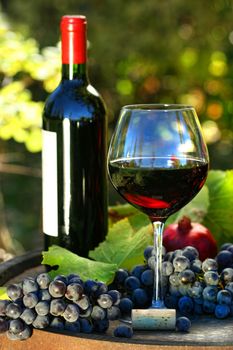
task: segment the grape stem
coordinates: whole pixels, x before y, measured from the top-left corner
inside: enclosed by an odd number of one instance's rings
[[[162,278],[162,245],[163,237],[164,223],[160,221],[153,221],[154,241],[155,260],[154,269],[154,281],[153,290],[152,303],[151,308],[165,308],[163,295]]]

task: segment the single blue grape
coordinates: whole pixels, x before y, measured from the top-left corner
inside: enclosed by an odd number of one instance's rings
[[[40,301],[40,303],[39,301],[35,307],[35,311],[36,311],[38,315],[43,316],[47,315],[49,313],[50,309],[50,302],[46,301]]]
[[[22,332],[25,326],[24,322],[19,318],[17,319],[11,320],[9,323],[9,331],[14,334],[18,334],[18,333]]]
[[[81,319],[79,320],[80,324],[80,331],[83,333],[89,334],[92,333],[93,329],[93,325],[91,324],[89,320],[85,319]]]
[[[31,309],[28,308],[24,309],[24,310],[20,316],[21,319],[28,325],[32,324],[33,322],[37,316],[37,315],[34,309]]]
[[[50,304],[50,313],[54,316],[58,316],[62,315],[65,310],[66,306],[66,303],[61,299],[53,299]]]
[[[141,275],[146,269],[147,268],[146,265],[136,265],[131,271],[131,275],[137,277],[139,279],[140,279]]]
[[[133,335],[133,331],[131,327],[123,325],[119,325],[121,326],[116,327],[114,331],[114,335],[115,337],[119,337],[132,338]]]
[[[190,269],[195,273],[201,273],[202,271],[202,261],[198,259],[193,260],[191,262]]]
[[[184,256],[176,256],[173,261],[173,265],[175,270],[175,272],[180,272],[190,268],[190,263],[189,259]]]
[[[217,254],[216,259],[219,269],[222,270],[227,267],[231,265],[233,262],[233,255],[230,251],[226,250],[222,250]]]
[[[35,320],[34,320],[32,324],[34,328],[41,329],[47,328],[49,326],[50,322],[49,317],[48,315],[44,316],[40,316],[38,315]]]
[[[126,297],[122,298],[120,302],[119,307],[122,313],[128,314],[132,314],[131,313],[133,307],[133,303],[132,300]]]
[[[30,278],[25,278],[23,281],[22,286],[24,296],[25,295],[32,292],[37,292],[39,289],[39,287],[37,283],[34,279]]]
[[[103,294],[102,294],[98,297],[97,302],[99,306],[105,309],[110,308],[113,304],[113,300],[111,296],[109,294],[105,293]]]
[[[134,290],[132,294],[132,300],[135,306],[135,307],[142,308],[144,307],[145,309],[148,305],[149,307],[149,300],[148,295],[145,289],[139,288],[138,288]]]
[[[25,307],[29,308],[33,308],[35,307],[39,300],[37,293],[33,292],[31,292],[29,293],[24,295],[23,299],[23,303],[25,306]]]
[[[202,270],[203,272],[212,271],[217,271],[218,269],[218,265],[216,260],[209,258],[205,259],[202,263]]]
[[[12,319],[15,319],[19,318],[23,311],[22,307],[18,304],[14,302],[13,302],[9,304],[8,304],[6,308],[6,316]]]
[[[197,249],[195,247],[191,246],[186,246],[183,250],[183,251],[182,255],[186,257],[190,260],[190,262],[194,260],[199,258],[199,253]]]
[[[118,269],[116,272],[114,280],[115,283],[123,285],[121,284],[124,284],[125,280],[129,275],[128,271],[123,269]]]
[[[195,275],[193,271],[189,269],[187,269],[182,271],[181,271],[178,276],[179,276],[179,279],[182,284],[192,284],[195,280]]]
[[[230,292],[228,290],[224,289],[222,290],[220,290],[217,295],[217,303],[223,305],[230,305],[232,302],[232,296]]]
[[[221,319],[226,318],[230,313],[230,309],[229,305],[223,304],[218,304],[217,306],[216,304],[215,312],[214,310],[215,316],[216,318]]]
[[[40,289],[47,289],[51,280],[48,274],[46,273],[42,273],[38,275],[36,279],[37,284],[39,285]]]
[[[79,311],[78,307],[74,304],[68,304],[65,309],[62,315],[66,321],[71,322],[76,322],[78,320],[79,316]]]
[[[7,286],[7,294],[10,299],[14,301],[22,297],[23,295],[23,291],[21,287],[17,284],[11,284]]]
[[[94,320],[99,321],[97,320],[102,320],[106,317],[106,313],[105,309],[104,309],[99,306],[95,305],[92,310],[91,317]]]
[[[178,303],[178,307],[181,313],[185,315],[186,314],[192,313],[194,306],[192,298],[191,298],[187,296],[183,296],[179,299]]]
[[[176,321],[176,329],[179,331],[184,332],[188,332],[191,326],[191,320],[190,322],[189,318],[182,316],[184,317],[178,317]]]
[[[81,285],[77,283],[72,283],[68,285],[66,289],[65,297],[70,300],[79,300],[82,296],[84,291],[82,285]]]
[[[127,291],[131,292],[135,289],[139,288],[140,286],[140,281],[137,277],[133,276],[130,276],[126,278],[124,282],[124,286]]]
[[[218,289],[216,286],[208,286],[203,289],[203,293],[202,293],[204,301],[205,300],[212,301],[212,302],[216,301],[217,297]]]
[[[154,271],[150,269],[148,269],[144,271],[141,275],[141,282],[144,284],[142,285],[148,286],[152,286],[154,282]],[[139,285],[135,288],[133,289],[139,288],[140,286],[140,281],[138,280],[139,281]]]
[[[58,280],[53,280],[49,285],[49,292],[53,298],[59,298],[64,296],[66,292],[66,285],[64,281],[57,279]]]
[[[92,280],[86,280],[84,283],[84,292],[86,295],[90,295],[91,294],[93,290],[97,290],[98,289],[98,285],[96,281]]]

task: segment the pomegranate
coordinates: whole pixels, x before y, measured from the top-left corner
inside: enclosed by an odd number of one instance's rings
[[[217,253],[217,246],[216,242],[211,233],[207,228],[200,224],[195,222],[191,222],[189,217],[184,216],[178,223],[168,225],[164,231],[163,244],[167,251],[171,251],[184,248],[186,246],[192,246],[196,248],[199,252],[199,257],[202,261],[208,258],[214,258]]]

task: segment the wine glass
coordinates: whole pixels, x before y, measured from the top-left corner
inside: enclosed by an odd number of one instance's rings
[[[131,204],[148,215],[153,225],[155,258],[154,283],[152,302],[151,308],[165,308],[162,284],[162,242],[164,223],[169,216],[183,207],[198,193],[204,184],[207,176],[209,160],[207,148],[203,138],[199,121],[195,109],[191,106],[172,104],[146,104],[142,105],[129,105],[122,108],[116,128],[111,140],[108,155],[108,170],[112,184],[122,197]]]

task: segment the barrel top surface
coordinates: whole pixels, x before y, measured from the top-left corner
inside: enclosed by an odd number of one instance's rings
[[[135,331],[132,339],[117,338],[113,336],[113,331],[116,325],[117,321],[111,322],[111,326],[106,334],[84,334],[72,335],[68,333],[58,333],[48,330],[42,331],[34,329],[32,338],[22,342],[18,341],[12,341],[8,340],[5,334],[0,335],[0,350],[54,350],[54,344],[56,344],[56,350],[95,350],[103,350],[108,349],[113,350],[124,349],[122,350],[145,349],[164,350],[175,349],[179,350],[184,349],[190,349],[203,350],[207,347],[211,347],[211,349],[216,349],[233,350],[233,317],[222,320],[218,320],[211,316],[193,316],[191,320],[192,326],[189,333],[183,333],[175,331]],[[29,254],[30,262],[25,269],[26,255],[22,259],[23,263],[21,267],[19,259],[17,260],[18,266],[18,271],[13,278],[14,282],[20,281],[24,276],[31,276],[40,272],[41,268],[37,262],[39,256],[35,255],[36,262],[32,264],[32,255]],[[8,274],[14,264],[8,263],[6,267]],[[10,273],[10,279],[5,278],[5,281],[12,282],[12,274]],[[2,265],[2,270],[4,273],[4,268]]]
[[[172,349],[182,350],[193,349],[199,350],[208,348],[217,350],[220,349],[224,350],[229,349],[233,350],[233,319],[216,320],[212,317],[202,317],[192,320],[192,327],[189,333],[182,333],[174,331],[135,331],[132,339],[113,338],[113,330],[117,323],[113,322],[107,333],[103,335],[93,334],[88,335],[86,334],[71,335],[67,332],[63,333],[56,333],[51,330],[34,330],[31,338],[22,342],[8,340],[5,334],[0,336],[0,350],[54,350],[54,344],[56,344],[56,350],[67,350],[67,346],[71,350],[88,350],[97,349],[102,350],[109,349],[113,350],[124,349],[126,350],[141,349],[161,350]]]

